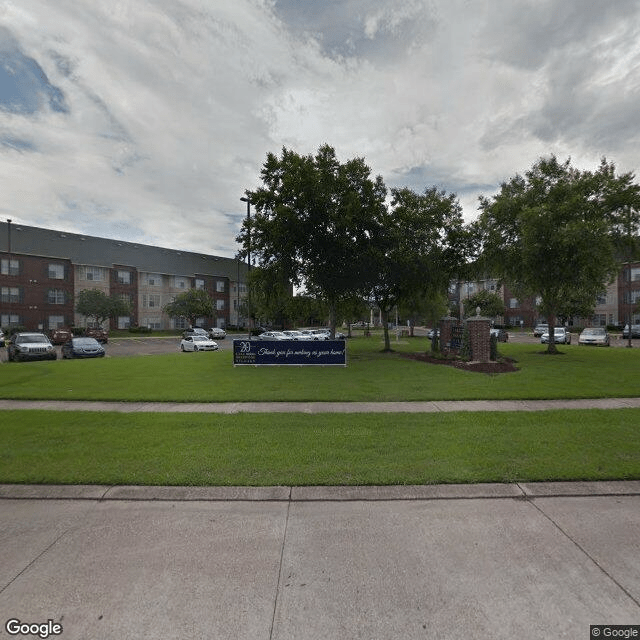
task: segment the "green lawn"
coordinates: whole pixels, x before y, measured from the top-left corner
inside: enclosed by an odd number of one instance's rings
[[[397,352],[383,355],[380,340],[359,338],[348,342],[348,367],[233,367],[231,352],[224,352],[112,358],[84,361],[66,361],[0,364],[0,398],[45,399],[206,402],[277,401],[394,401],[484,399],[531,399],[629,397],[639,395],[640,349],[597,349],[571,345],[560,348],[562,355],[548,356],[541,345],[509,344],[500,345],[501,354],[516,359],[520,371],[493,376],[467,372],[449,367],[431,365],[407,359],[401,353],[426,350],[426,339],[405,340],[393,345]]]
[[[200,485],[368,485],[618,479],[640,479],[640,410],[626,409],[610,411],[557,411],[526,413],[374,414],[133,414],[76,412],[71,414],[41,411],[4,411],[0,432],[4,444],[0,454],[0,483]]]
[[[640,410],[553,411],[521,413],[385,414],[182,414],[3,411],[1,418],[0,483],[223,485],[407,484],[617,479],[640,479]],[[395,353],[382,354],[380,338],[358,338],[348,342],[348,367],[233,367],[230,352],[165,355],[0,365],[0,398],[153,401],[385,401],[463,399],[521,399],[627,397],[639,395],[640,350],[636,349],[590,349],[571,345],[560,348],[562,356],[546,356],[542,345],[500,344],[501,353],[517,360],[518,372],[492,376],[409,360],[401,354],[427,349],[426,339],[394,342]]]

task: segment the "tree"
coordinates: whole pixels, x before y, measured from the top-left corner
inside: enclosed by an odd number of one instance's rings
[[[468,315],[472,315],[479,306],[480,312],[483,316],[494,318],[497,316],[504,316],[505,310],[505,306],[503,300],[498,294],[486,290],[482,290],[470,297],[465,302],[465,307]]]
[[[168,315],[173,318],[186,318],[192,327],[196,324],[197,318],[202,317],[210,317],[214,315],[214,305],[213,300],[209,294],[203,289],[190,289],[184,293],[177,295],[174,300],[166,305],[163,310]]]
[[[107,319],[128,315],[131,313],[130,305],[120,298],[115,296],[109,296],[99,289],[86,289],[79,292],[76,298],[76,311],[87,318],[94,318],[96,324],[101,325]]]
[[[616,196],[629,186],[632,175],[627,173],[616,178],[614,165],[603,159],[597,171],[581,171],[572,167],[569,159],[563,163],[552,157],[539,159],[523,176],[517,175],[502,185],[499,193],[491,198],[480,198],[481,213],[477,226],[482,241],[482,265],[485,270],[506,281],[518,297],[540,296],[539,310],[547,317],[550,338],[547,353],[558,353],[553,337],[556,319],[570,308],[593,312],[597,295],[604,290],[617,270],[612,233],[612,220],[616,210]]]
[[[466,240],[461,207],[454,194],[448,194],[433,187],[425,190],[423,194],[418,194],[407,188],[392,190],[392,202],[383,223],[383,231],[375,246],[376,256],[375,279],[370,294],[381,312],[383,319],[385,350],[391,350],[388,328],[389,314],[396,305],[410,305],[412,298],[421,298],[432,301],[439,300],[446,291],[451,278],[465,257]]]
[[[261,267],[275,271],[290,284],[305,288],[308,294],[323,299],[328,306],[331,331],[335,334],[337,308],[340,301],[363,289],[371,274],[371,244],[379,228],[384,209],[386,190],[381,178],[370,179],[370,170],[361,158],[356,158],[341,164],[330,146],[324,144],[314,156],[302,156],[283,147],[280,158],[269,152],[261,173],[263,188],[245,192],[255,211],[252,219],[245,220],[238,240],[243,248],[241,255],[251,254],[257,258]]]

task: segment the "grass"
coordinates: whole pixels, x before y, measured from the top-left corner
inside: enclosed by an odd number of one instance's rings
[[[178,414],[62,413],[42,411],[5,411],[0,429],[4,445],[0,454],[0,483],[26,483],[176,485],[368,485],[618,479],[640,479],[640,410],[625,409],[609,411],[555,411],[528,413],[416,414],[242,414],[232,415]]]
[[[520,370],[514,373],[491,376],[417,362],[403,357],[402,353],[419,351],[427,348],[426,340],[405,340],[392,343],[396,352],[383,355],[379,338],[349,340],[347,367],[232,367],[232,354],[228,352],[111,358],[87,361],[64,361],[6,364],[0,365],[0,399],[47,399],[202,402],[281,401],[389,401],[633,397],[639,392],[640,351],[636,349],[595,349],[572,345],[561,347],[562,355],[548,356],[541,345],[521,344],[500,345],[501,354],[516,359]]]
[[[619,479],[640,479],[640,409],[551,411],[526,413],[380,414],[182,414],[3,411],[1,420],[0,483],[202,485],[365,485]],[[572,345],[560,348],[562,356],[546,356],[542,345],[512,344],[500,345],[501,354],[518,360],[519,372],[492,376],[409,360],[401,354],[427,349],[426,339],[393,341],[395,353],[382,354],[380,338],[358,338],[348,342],[348,367],[233,367],[231,352],[168,355],[0,365],[0,399],[42,399],[235,402],[248,401],[381,401],[467,399],[526,399],[626,397],[638,395],[639,349],[589,349]]]

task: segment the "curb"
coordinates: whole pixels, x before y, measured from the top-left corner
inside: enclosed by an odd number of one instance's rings
[[[561,497],[587,497],[640,496],[640,480],[622,481],[608,481],[544,482],[510,483],[490,483],[446,485],[334,486],[316,486],[218,487],[71,485],[32,485],[0,484],[0,499],[21,500],[91,500],[100,502],[107,501],[188,501],[263,502],[278,501],[282,502],[416,501],[473,499],[527,499]]]

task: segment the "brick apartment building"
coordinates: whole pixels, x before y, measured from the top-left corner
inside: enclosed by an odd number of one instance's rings
[[[205,326],[245,325],[246,319],[239,316],[239,310],[246,293],[245,281],[247,265],[235,259],[70,233],[0,221],[0,327],[21,326],[34,330],[48,330],[61,327],[85,326],[87,320],[75,312],[75,297],[83,289],[98,289],[109,295],[117,295],[130,303],[131,315],[110,320],[111,328],[126,328],[130,326],[143,326],[155,329],[184,328],[185,320],[168,318],[162,308],[181,293],[193,288],[206,290],[214,300],[215,309],[213,317],[199,319],[198,323]]]
[[[569,323],[584,326],[621,326],[628,323],[630,317],[632,323],[640,323],[640,311],[636,310],[640,302],[640,262],[623,265],[614,281],[598,296],[593,316],[586,318],[573,318]],[[488,279],[471,282],[454,283],[450,289],[449,298],[451,304],[459,304],[480,291],[487,290],[497,294],[502,298],[505,308],[504,318],[497,320],[506,325],[532,327],[543,319],[537,309],[535,298],[519,300],[507,286],[498,287],[496,279]]]

